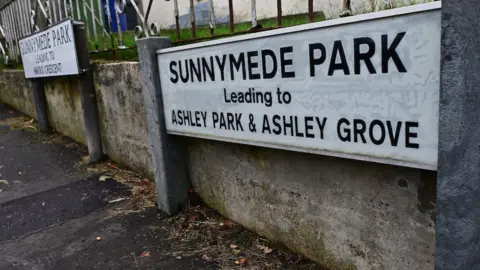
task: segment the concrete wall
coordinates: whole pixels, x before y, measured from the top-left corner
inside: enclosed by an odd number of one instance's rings
[[[220,212],[247,227],[267,237],[278,241],[318,262],[334,269],[342,269],[352,265],[360,269],[433,269],[435,244],[435,196],[436,174],[432,172],[351,160],[224,143],[191,139],[189,143],[189,165],[191,181],[195,189],[207,203]]]
[[[139,80],[139,67],[137,62],[100,65],[94,66],[95,82],[100,118],[102,140],[105,153],[113,160],[134,170],[150,177],[152,176],[151,156],[148,150],[147,137],[146,116],[142,107],[143,101],[142,91]],[[48,106],[48,115],[51,126],[59,132],[85,144],[86,140],[84,133],[82,109],[77,81],[72,77],[65,77],[46,81],[45,88]],[[0,73],[0,101],[6,103],[32,117],[36,117],[30,83],[24,79],[23,71],[5,71]]]
[[[101,131],[104,151],[109,157],[116,161],[126,165],[134,170],[150,177],[154,177],[148,145],[147,126],[146,115],[143,106],[143,102],[142,89],[140,79],[139,66],[137,62],[130,62],[128,63],[121,63],[95,66],[94,71],[95,85],[99,107]]]
[[[185,142],[188,147],[188,168],[192,186],[208,204],[226,216],[272,240],[280,242],[312,259],[333,269],[356,267],[360,269],[434,269],[436,173],[401,167],[249,146],[186,138]],[[96,66],[94,70],[102,134],[105,151],[112,159],[137,171],[151,175],[151,163],[147,145],[147,130],[137,63],[118,63]],[[57,130],[80,141],[84,141],[80,102],[76,82],[71,79],[63,79],[48,82],[47,95],[50,119]],[[35,115],[29,85],[23,77],[22,71],[0,72],[0,100],[30,115]]]
[[[9,70],[5,70],[0,73],[0,101],[7,103],[13,107],[26,114],[31,116],[35,116],[35,108],[33,100],[33,96],[31,90],[31,86],[30,82],[24,79],[23,71]]]

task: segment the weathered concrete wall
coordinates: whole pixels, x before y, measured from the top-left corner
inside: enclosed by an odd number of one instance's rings
[[[333,268],[343,269],[352,266],[362,269],[434,269],[435,232],[434,214],[436,174],[432,172],[351,160],[209,141],[189,139],[189,166],[191,181],[195,189],[207,203],[225,215],[247,227],[267,237],[278,241],[318,262]]]
[[[151,157],[148,147],[148,140],[146,115],[143,105],[142,87],[141,87],[139,66],[137,62],[128,62],[103,65],[96,65],[94,69],[94,77],[97,96],[97,102],[99,106],[99,110],[101,130],[104,151],[110,158],[150,177],[153,177],[153,171],[151,161]]]
[[[150,155],[147,144],[147,136],[146,117],[143,107],[143,98],[141,92],[138,63],[132,62],[130,63],[119,63],[99,65],[94,67],[94,73],[95,85],[100,116],[100,126],[104,151],[111,159],[134,170],[150,177],[153,175]],[[82,143],[86,143],[84,131],[82,109],[77,80],[73,77],[65,77],[45,81],[45,88],[48,106],[48,114],[50,125],[57,131]],[[0,73],[0,101],[4,102],[32,117],[36,117],[30,83],[24,77],[23,71],[6,71]]]
[[[5,70],[0,73],[0,100],[6,103],[24,113],[28,115],[36,118],[34,102],[33,101],[33,96],[30,81],[25,80],[24,76],[23,71],[13,70]]]
[[[434,265],[435,231],[435,198],[436,174],[432,172],[351,160],[195,139],[185,139],[188,149],[188,169],[192,185],[205,201],[224,215],[269,238],[278,241],[318,262],[333,268],[356,267],[360,269],[432,269]],[[115,161],[152,176],[151,158],[147,146],[147,128],[139,77],[138,63],[117,63],[95,66],[94,71],[104,151]],[[76,81],[72,79],[59,79],[47,83],[46,90],[51,122],[55,129],[80,141],[84,141],[81,108]],[[0,100],[32,116],[35,112],[29,84],[23,77],[22,71],[0,72]]]
[[[56,130],[63,134],[72,138],[79,142],[86,144],[86,138],[84,132],[83,114],[77,79],[73,77],[64,77],[50,80],[45,80],[44,86],[47,100],[49,124]]]

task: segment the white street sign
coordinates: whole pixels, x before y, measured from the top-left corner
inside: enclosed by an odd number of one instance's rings
[[[26,78],[37,78],[58,76],[73,75],[79,74],[78,59],[75,43],[72,20],[68,20],[43,30],[30,36],[24,38],[19,41],[20,51]]]
[[[435,170],[437,165],[441,14],[439,2],[425,4],[311,24],[220,40],[160,50],[158,56],[166,122],[168,133],[350,158]]]

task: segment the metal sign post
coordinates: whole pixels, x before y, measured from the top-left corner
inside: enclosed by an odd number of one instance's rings
[[[42,78],[78,75],[78,80],[81,96],[84,120],[84,125],[91,162],[96,162],[100,161],[103,155],[98,119],[98,110],[96,104],[96,97],[93,82],[93,77],[90,62],[88,48],[88,42],[85,36],[85,24],[82,22],[75,22],[71,20],[66,20],[44,29],[20,40],[19,45],[26,79],[32,79],[32,86],[38,121],[41,131],[46,133],[49,129],[48,125],[47,102]]]

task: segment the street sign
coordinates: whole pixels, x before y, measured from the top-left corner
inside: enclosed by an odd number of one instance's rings
[[[76,48],[72,20],[66,20],[20,40],[19,44],[25,75],[28,79],[79,74],[78,58]]]
[[[436,170],[437,165],[441,14],[439,2],[368,14],[237,37],[159,50],[158,57],[167,133],[321,154]]]

